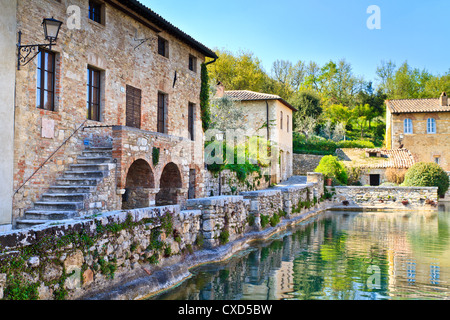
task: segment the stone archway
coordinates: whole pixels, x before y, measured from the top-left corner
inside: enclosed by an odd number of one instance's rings
[[[177,165],[173,163],[168,163],[165,167],[162,173],[160,181],[160,187],[159,192],[156,196],[156,206],[160,206],[173,205],[179,204],[179,191],[182,187],[182,179],[180,171]]]
[[[154,193],[153,191],[155,187],[154,176],[152,169],[146,160],[138,159],[130,167],[127,174],[125,192],[122,199],[122,209],[132,209],[150,207],[153,202],[154,204]]]

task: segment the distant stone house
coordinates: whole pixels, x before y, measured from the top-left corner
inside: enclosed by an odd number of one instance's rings
[[[49,219],[59,219],[107,210],[168,204],[182,204],[187,197],[204,197],[204,182],[203,133],[200,112],[201,65],[206,57],[217,58],[214,52],[182,31],[136,0],[7,0],[0,3],[0,53],[3,58],[0,64],[1,93],[0,112],[0,131],[2,138],[0,169],[0,179],[5,192],[0,192],[0,231],[17,224],[29,226],[41,223]],[[43,18],[53,18],[63,22],[56,46],[38,49],[36,58],[28,62],[23,60],[18,71],[17,35],[20,30],[22,44],[44,44]],[[80,25],[74,27],[69,20],[78,11],[80,15]]]
[[[293,114],[297,109],[278,96],[270,94],[256,92],[245,90],[225,91],[223,87],[219,84],[216,98],[220,98],[226,96],[240,103],[243,108],[248,132],[252,132],[253,135],[262,137],[272,142],[273,149],[279,158],[273,158],[270,174],[272,183],[277,183],[289,179],[293,174]]]
[[[386,101],[387,109],[386,115],[387,119],[386,123],[387,127],[386,132],[386,145],[388,149],[404,148],[409,150],[416,157],[418,161],[429,162],[435,162],[442,166],[444,170],[450,171],[450,108],[447,93],[442,93],[439,99],[414,99],[390,100]]]
[[[336,156],[344,163],[346,167],[355,168],[356,172],[359,172],[359,181],[362,185],[379,186],[388,181],[387,172],[388,169],[392,169],[404,172],[412,166],[413,166],[416,161],[414,157],[409,150],[403,149],[388,150],[384,149],[365,149],[350,148],[346,149],[340,149],[336,150]]]

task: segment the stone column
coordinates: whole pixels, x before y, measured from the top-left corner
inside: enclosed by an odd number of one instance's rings
[[[314,188],[317,193],[316,196],[319,200],[320,199],[324,193],[324,178],[322,173],[308,173],[307,176],[307,182],[310,183],[314,183],[315,185],[315,187]]]
[[[17,52],[17,27],[16,14],[17,0],[0,1],[0,104],[0,136],[2,139],[0,146],[0,182],[0,232],[10,229],[12,224],[13,190],[14,186],[13,181],[14,155],[14,120],[15,98],[15,88]]]

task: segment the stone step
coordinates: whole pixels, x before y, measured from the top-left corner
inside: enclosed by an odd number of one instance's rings
[[[39,201],[35,203],[35,205],[34,209],[49,211],[61,210],[65,211],[70,210],[75,210],[73,211],[82,210],[84,207],[84,202],[58,202],[52,201],[54,202],[46,201]]]
[[[105,171],[109,170],[109,164],[107,163],[97,163],[95,164],[72,164],[70,165],[70,169],[73,171]]]
[[[81,164],[95,164],[112,163],[113,160],[112,157],[104,156],[87,156],[85,157],[81,156],[77,158],[78,163]]]
[[[110,150],[99,150],[87,149],[82,152],[82,156],[85,157],[112,157],[112,149]]]
[[[95,191],[95,187],[91,186],[80,186],[76,185],[74,186],[53,186],[49,188],[48,193],[55,194],[73,194],[71,193],[80,194],[89,194]]]
[[[59,210],[51,211],[45,210],[31,209],[33,210],[28,210],[24,213],[26,213],[26,219],[29,220],[35,220],[39,221],[44,220],[60,220],[71,219],[78,216],[78,211],[64,210]]]
[[[20,219],[22,220],[18,220],[16,226],[17,229],[26,229],[35,226],[43,225],[49,223],[50,221],[41,220],[29,219]]]
[[[107,176],[107,172],[105,171],[100,171],[96,170],[92,171],[86,171],[88,170],[84,171],[67,171],[65,172],[63,177],[66,178],[103,178]]]
[[[82,193],[47,193],[42,196],[42,201],[45,202],[49,201],[50,202],[83,202],[89,195],[90,194]]]
[[[65,177],[61,178],[57,178],[56,180],[57,182],[57,186],[95,186],[99,183],[100,179],[96,178],[74,177]]]

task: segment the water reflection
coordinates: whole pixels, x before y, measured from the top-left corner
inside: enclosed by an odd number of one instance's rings
[[[256,243],[252,249],[241,253],[223,263],[209,265],[193,270],[194,276],[178,287],[153,299],[186,300],[268,300],[291,299],[311,300],[316,299],[351,300],[380,299],[445,299],[449,297],[450,261],[450,205],[444,203],[438,212],[388,212],[366,213],[328,212],[264,243]]]

